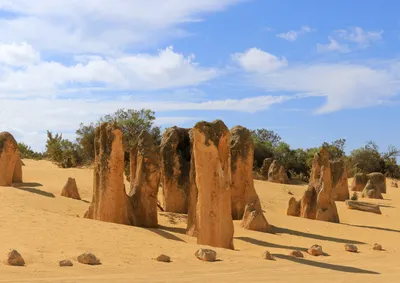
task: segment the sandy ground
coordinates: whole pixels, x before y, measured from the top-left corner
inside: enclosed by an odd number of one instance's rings
[[[160,229],[145,229],[90,220],[82,218],[91,201],[92,187],[92,171],[88,169],[61,169],[46,161],[24,160],[24,184],[11,187],[0,187],[0,282],[208,282],[386,282],[399,282],[400,268],[399,252],[400,234],[400,190],[389,187],[384,200],[370,200],[381,205],[382,215],[349,210],[341,202],[337,202],[341,223],[335,224],[285,216],[290,191],[299,199],[306,187],[299,185],[279,185],[255,180],[256,187],[268,220],[274,227],[275,235],[243,230],[235,221],[235,250],[216,249],[220,261],[212,263],[202,262],[193,256],[198,247],[195,239],[184,235],[186,216],[167,213],[159,213]],[[68,177],[76,178],[83,202],[61,197],[60,192]],[[305,259],[295,259],[287,255],[294,249],[306,251],[312,244],[319,244],[329,256],[313,257],[305,253]],[[102,266],[86,266],[78,263],[75,258],[84,251],[91,251],[101,259]],[[27,264],[24,268],[5,265],[6,256],[10,249],[17,249],[23,256]],[[151,259],[162,253],[172,256],[172,263],[161,263]],[[350,253],[343,249],[346,243],[357,244],[360,253]],[[266,249],[276,256],[276,261],[264,261],[261,256]],[[74,267],[58,267],[58,261],[68,258],[74,263]],[[376,242],[381,243],[386,251],[372,251],[372,245]]]

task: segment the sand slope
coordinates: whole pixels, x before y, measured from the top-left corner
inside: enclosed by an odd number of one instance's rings
[[[341,224],[334,224],[287,216],[285,214],[289,198],[288,189],[299,199],[306,187],[295,185],[282,185],[259,181],[254,181],[269,223],[275,226],[275,235],[243,230],[235,221],[235,251],[216,249],[221,261],[213,263],[201,262],[193,256],[198,247],[195,239],[184,235],[186,216],[167,213],[159,213],[160,229],[145,229],[90,220],[82,218],[91,200],[92,188],[92,171],[88,169],[61,169],[46,161],[24,160],[24,185],[13,187],[0,187],[0,282],[208,282],[397,282],[400,274],[399,248],[400,238],[400,191],[388,185],[388,194],[384,195],[385,199],[370,201],[384,205],[380,215],[345,209],[344,203],[337,202]],[[320,244],[329,256],[316,258],[305,253],[305,258],[297,260],[286,255],[293,249],[305,250],[313,244]],[[68,176],[76,178],[83,202],[59,196]],[[76,256],[85,251],[91,251],[102,260],[102,266],[86,266],[76,262]],[[4,264],[9,249],[16,249],[25,257],[26,267],[12,267]],[[162,263],[151,260],[162,252],[172,257],[172,263]],[[361,252],[356,254],[344,252],[344,243],[355,243]],[[60,268],[57,261],[69,258],[75,265],[71,268]],[[266,261],[260,258],[266,249],[276,256],[276,261]],[[380,252],[371,250],[374,242],[380,242],[387,251]]]

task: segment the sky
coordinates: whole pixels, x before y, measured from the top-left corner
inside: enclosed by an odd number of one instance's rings
[[[42,0],[0,0],[0,131],[10,131],[18,141],[26,143],[36,150],[45,150],[46,130],[63,134],[67,138],[73,140],[80,123],[89,123],[120,108],[150,108],[156,112],[156,123],[164,128],[174,125],[191,128],[197,121],[221,119],[230,127],[241,125],[251,129],[264,128],[276,131],[293,148],[310,148],[342,138],[347,139],[346,152],[364,145],[370,140],[375,141],[383,152],[391,144],[400,147],[400,132],[396,127],[400,117],[400,28],[400,1],[330,0],[145,0],[68,0],[64,1]]]

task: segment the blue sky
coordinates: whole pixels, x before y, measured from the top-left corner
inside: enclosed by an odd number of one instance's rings
[[[392,0],[380,1],[342,0],[329,1],[239,0],[148,0],[54,1],[46,0],[30,1],[24,0],[0,1],[0,131],[10,131],[18,139],[39,150],[44,149],[47,129],[62,133],[71,140],[80,122],[89,122],[120,108],[150,108],[156,111],[157,123],[165,127],[172,125],[190,127],[198,120],[222,119],[230,127],[240,124],[249,128],[267,128],[276,131],[293,147],[312,147],[341,138],[347,138],[347,151],[362,146],[369,140],[375,140],[383,151],[390,143],[400,147],[400,133],[393,125],[400,117],[400,59],[399,55],[400,37],[400,2]]]

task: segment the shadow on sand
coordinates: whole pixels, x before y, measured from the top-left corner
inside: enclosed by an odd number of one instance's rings
[[[310,266],[332,270],[342,272],[350,273],[367,274],[381,274],[378,272],[372,271],[353,267],[341,265],[332,264],[321,262],[317,262],[305,259],[294,258],[294,257],[287,255],[278,254],[274,254],[275,257],[278,258]]]
[[[355,240],[345,239],[321,235],[298,231],[289,229],[287,228],[283,228],[275,226],[272,227],[272,232],[275,234],[287,234],[296,236],[305,237],[317,240],[329,241],[334,242],[348,244],[364,244],[366,243]]]
[[[165,229],[170,227],[159,226],[159,228],[151,228],[147,229],[147,230],[152,232],[169,240],[179,241],[181,242],[185,242],[184,240],[166,231],[168,229]]]
[[[372,226],[358,225],[343,223],[341,224],[346,225],[353,227],[361,228],[372,229],[383,231],[392,232],[400,233],[400,230],[393,229],[389,228],[379,227]]]
[[[18,184],[13,184],[12,187],[17,189],[32,193],[47,197],[55,198],[55,196],[53,193],[47,192],[33,187],[39,187],[43,185],[39,183],[16,183]]]
[[[276,248],[292,250],[299,250],[305,252],[307,252],[307,248],[298,247],[294,246],[289,246],[271,243],[256,239],[248,237],[233,237],[236,239],[240,240],[256,245],[264,247]]]

